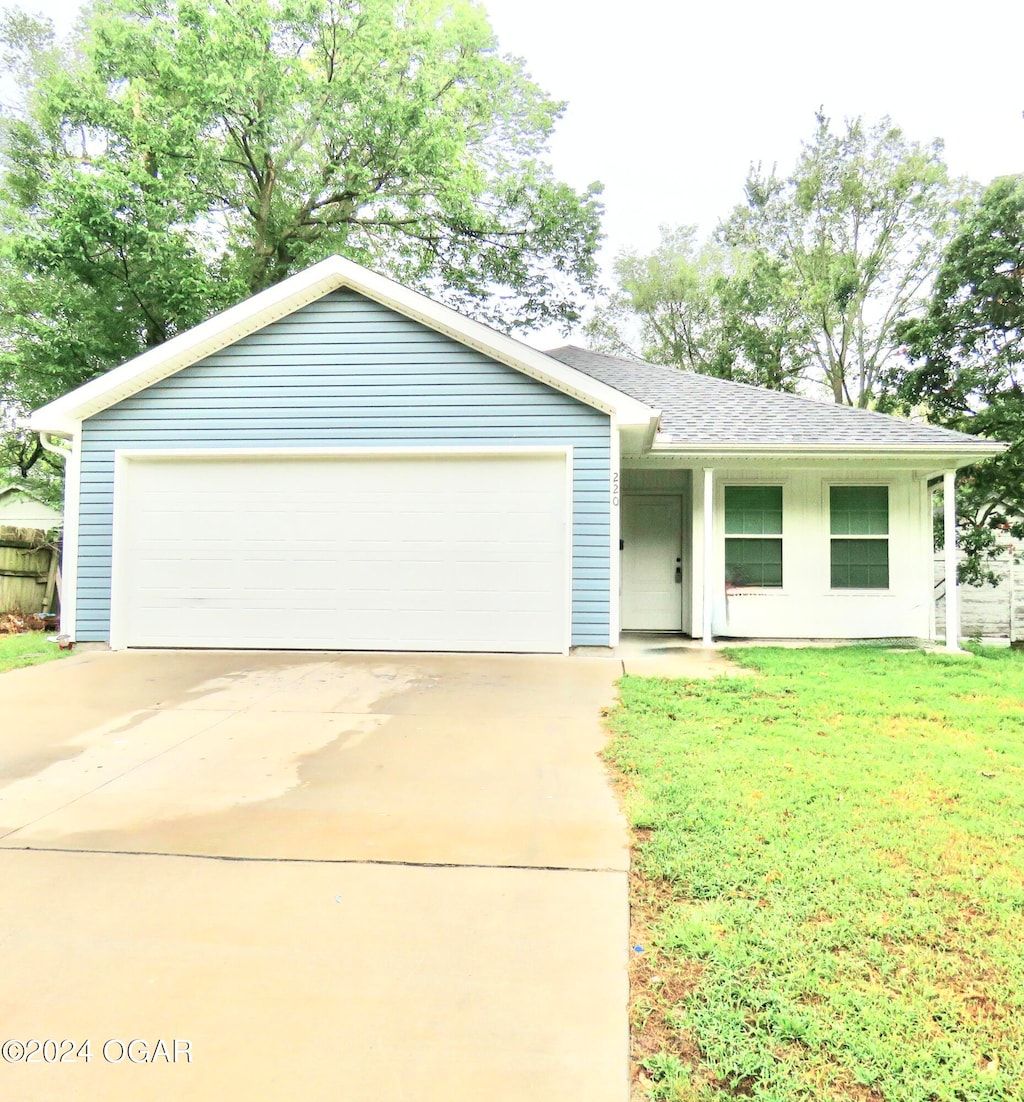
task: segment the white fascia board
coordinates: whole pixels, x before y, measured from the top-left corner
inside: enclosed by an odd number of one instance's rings
[[[508,337],[437,302],[340,256],[332,256],[248,299],[35,411],[28,422],[33,429],[66,436],[74,435],[82,421],[341,287],[347,287],[533,378],[617,418],[621,426],[643,426],[645,432],[654,420],[655,410],[513,338]]]
[[[756,460],[796,460],[805,461],[824,460],[830,462],[866,460],[875,462],[882,460],[917,466],[963,467],[1003,453],[1009,448],[1008,444],[980,440],[975,443],[965,443],[946,448],[933,445],[901,444],[783,444],[776,445],[727,443],[685,446],[657,440],[649,453],[652,458],[677,458],[694,460],[750,458]]]
[[[620,452],[623,457],[636,458],[650,453],[655,436],[657,424],[661,416],[660,410],[654,409],[650,420],[646,425],[642,424],[618,425]]]

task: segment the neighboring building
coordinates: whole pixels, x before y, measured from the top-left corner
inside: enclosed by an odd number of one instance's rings
[[[67,485],[63,629],[80,640],[109,640],[113,647],[147,646],[564,652],[575,646],[613,646],[624,629],[712,636],[860,638],[928,636],[933,618],[930,479],[1001,451],[1001,446],[948,430],[571,348],[542,353],[348,261],[333,256],[35,412],[32,427],[71,440]]]
[[[18,486],[8,486],[0,489],[0,527],[14,527],[36,529],[47,531],[62,526],[62,515],[60,511],[51,507],[30,492]]]

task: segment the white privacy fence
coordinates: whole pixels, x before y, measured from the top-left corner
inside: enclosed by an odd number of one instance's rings
[[[1019,561],[1013,547],[1008,547],[998,559],[991,561],[990,567],[1000,580],[997,586],[986,585],[976,586],[961,585],[959,589],[961,608],[960,636],[965,638],[973,636],[1018,637],[1024,634],[1024,562]],[[936,585],[936,628],[938,636],[945,636],[945,607],[943,578],[944,570],[944,558],[940,552],[934,558],[934,578]]]

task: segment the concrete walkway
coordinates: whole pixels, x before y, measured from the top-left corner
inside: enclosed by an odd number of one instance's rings
[[[711,678],[724,675],[735,676],[750,676],[754,672],[738,665],[727,657],[719,646],[704,649],[699,641],[673,634],[630,632],[624,634],[613,654],[621,663],[623,673],[635,676],[661,678]]]
[[[0,745],[0,900],[2,1041],[55,1040],[24,1060],[8,1049],[1,1094],[17,1099],[329,1099],[346,1102],[444,1099],[624,1101],[627,1096],[628,836],[597,754],[604,741],[598,710],[611,702],[621,663],[611,658],[127,652],[94,652],[3,676]]]

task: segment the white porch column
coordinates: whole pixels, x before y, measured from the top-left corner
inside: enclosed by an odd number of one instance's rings
[[[946,613],[945,648],[950,651],[959,651],[960,614],[957,578],[955,470],[950,470],[943,473],[944,564],[945,568],[945,609]]]
[[[712,633],[712,621],[714,589],[713,585],[714,525],[714,498],[713,487],[714,469],[704,467],[703,498],[703,581],[702,590],[703,594],[702,607],[702,646],[711,647],[713,642]]]

